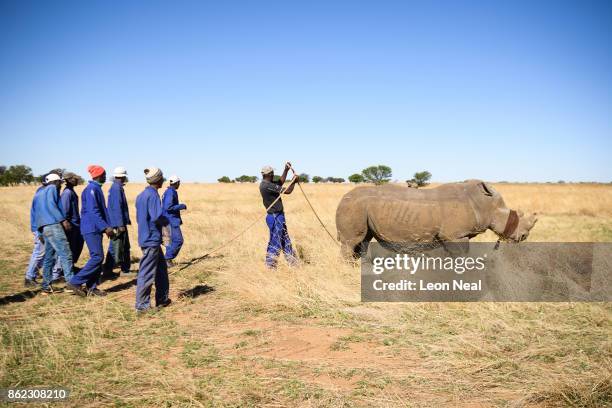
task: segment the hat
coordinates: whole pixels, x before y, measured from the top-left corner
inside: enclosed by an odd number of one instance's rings
[[[58,181],[61,180],[60,176],[54,173],[49,173],[45,178],[45,183],[47,183],[47,184],[54,181]]]
[[[263,166],[261,170],[262,175],[264,175],[269,174],[274,172],[274,170],[271,166],[267,165],[265,166]]]
[[[144,172],[146,180],[149,184],[154,184],[158,182],[163,180],[163,172],[158,168],[154,167],[150,167],[145,169],[144,168]]]
[[[122,178],[127,177],[127,172],[125,168],[121,166],[114,168],[113,176],[117,178]]]
[[[71,172],[65,172],[63,176],[64,181],[65,180],[70,179],[78,179],[78,177],[75,173]]]
[[[181,181],[179,177],[177,175],[173,175],[168,179],[170,184],[174,184]]]
[[[92,178],[95,178],[100,176],[105,173],[105,169],[103,167],[96,165],[89,165],[87,169]]]

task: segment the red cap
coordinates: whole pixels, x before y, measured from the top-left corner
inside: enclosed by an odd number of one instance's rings
[[[92,178],[96,178],[96,177],[100,176],[105,173],[105,169],[103,167],[96,165],[89,165],[87,169],[90,174]]]

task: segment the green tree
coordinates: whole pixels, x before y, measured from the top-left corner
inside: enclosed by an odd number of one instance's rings
[[[362,183],[365,181],[363,175],[356,173],[351,175],[348,178],[349,181],[353,183]]]
[[[388,182],[391,178],[392,172],[391,168],[385,165],[379,165],[377,166],[371,166],[363,170],[362,173],[365,181],[371,182],[377,185],[383,184]]]
[[[35,178],[30,167],[23,165],[15,165],[11,166],[2,173],[1,180],[1,185],[13,185],[31,183],[35,180]]]
[[[247,183],[253,183],[257,182],[258,178],[259,177],[253,176],[243,175],[241,176],[236,178],[235,180],[236,182]]]
[[[310,176],[308,174],[304,173],[303,173],[299,175],[299,182],[302,183],[309,183],[310,179]]]
[[[327,177],[325,180],[325,182],[338,183],[342,183],[346,180],[343,178],[331,177]]]
[[[216,180],[220,183],[230,183],[233,181],[227,176],[223,176]]]
[[[319,183],[323,181],[324,179],[322,177],[318,176],[314,176],[312,179],[313,182],[315,183]]]
[[[422,187],[428,185],[432,175],[430,172],[426,171],[422,171],[420,172],[416,172],[413,177],[414,178],[408,181],[409,182],[415,182],[418,187]]]

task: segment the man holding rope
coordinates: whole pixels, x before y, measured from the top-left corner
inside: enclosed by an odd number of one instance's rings
[[[268,268],[276,268],[277,261],[281,248],[289,265],[297,265],[297,259],[288,234],[282,201],[279,194],[291,194],[299,178],[295,173],[293,178],[288,187],[284,188],[283,185],[291,168],[291,163],[286,162],[283,173],[278,180],[274,181],[274,169],[270,166],[264,166],[261,171],[262,175],[262,181],[260,184],[260,191],[264,206],[267,210],[266,222],[270,231],[270,234],[265,263]]]

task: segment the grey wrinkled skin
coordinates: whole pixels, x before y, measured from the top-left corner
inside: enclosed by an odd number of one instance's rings
[[[416,189],[398,185],[389,185],[357,187],[344,195],[337,209],[336,220],[338,238],[342,245],[342,252],[345,257],[359,257],[373,237],[382,244],[450,242],[465,242],[489,229],[500,235],[504,230],[510,211],[500,194],[489,184],[480,180],[468,180],[464,182],[444,184],[432,189]],[[518,228],[506,239],[516,242],[524,241],[537,220],[535,213],[525,216],[521,211],[517,211],[519,218]]]

